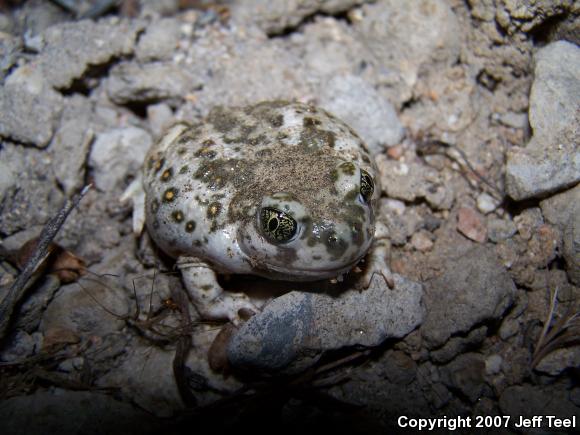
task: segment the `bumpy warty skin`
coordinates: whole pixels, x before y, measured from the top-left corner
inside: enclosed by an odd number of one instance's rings
[[[215,108],[203,123],[192,125],[181,123],[174,125],[149,152],[144,164],[144,186],[146,194],[146,223],[149,233],[160,248],[173,257],[195,257],[211,265],[217,272],[253,274],[275,279],[309,281],[335,277],[349,270],[363,258],[371,246],[374,232],[374,210],[377,205],[380,189],[377,185],[377,172],[364,143],[350,127],[326,111],[306,104],[281,101],[273,101],[240,108]]]

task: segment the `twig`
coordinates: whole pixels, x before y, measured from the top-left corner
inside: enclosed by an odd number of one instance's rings
[[[537,358],[542,348],[551,324],[554,317],[554,313],[557,305],[557,299],[559,288],[555,287],[551,297],[549,311],[541,333],[538,340],[533,357],[534,362],[537,361]],[[532,367],[536,365],[532,363]]]
[[[580,310],[572,313],[569,306],[564,315],[552,326],[554,320],[557,301],[558,290],[557,286],[552,295],[549,312],[532,357],[531,368],[535,368],[543,358],[553,351],[557,349],[573,345],[580,343]]]
[[[197,400],[190,389],[186,369],[186,361],[190,350],[192,346],[191,338],[189,334],[185,333],[178,338],[176,352],[173,361],[173,371],[179,393],[186,407],[191,408],[197,406]],[[189,325],[191,321],[187,304],[184,296],[184,292],[176,292],[175,295],[181,316],[181,320],[182,326]]]
[[[32,277],[39,267],[49,254],[49,246],[64,223],[71,211],[78,206],[79,202],[90,189],[91,185],[87,185],[77,194],[72,199],[68,199],[56,215],[50,219],[43,229],[40,235],[38,244],[33,254],[28,260],[24,268],[10,288],[4,298],[0,303],[0,341],[4,338],[8,328],[10,319],[16,306],[23,296]]]

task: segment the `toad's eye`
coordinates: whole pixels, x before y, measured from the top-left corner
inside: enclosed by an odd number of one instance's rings
[[[274,208],[266,207],[261,210],[260,219],[261,227],[265,235],[270,241],[278,243],[284,243],[293,239],[297,231],[297,221],[287,213]]]
[[[372,178],[370,174],[365,170],[361,169],[360,171],[361,175],[360,184],[360,193],[363,198],[365,202],[369,202],[373,194],[374,190],[374,183]]]

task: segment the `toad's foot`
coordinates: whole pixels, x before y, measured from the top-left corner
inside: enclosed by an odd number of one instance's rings
[[[120,198],[121,203],[132,202],[133,213],[132,220],[133,232],[137,237],[142,233],[145,223],[145,192],[142,183],[142,178],[139,174],[125,190]]]
[[[386,239],[375,239],[366,259],[366,264],[364,273],[361,279],[362,288],[366,289],[370,286],[375,275],[378,275],[382,277],[389,288],[392,289],[395,285],[392,273],[387,263],[387,259],[390,258],[390,242]]]
[[[227,319],[237,326],[245,319],[250,316],[259,312],[259,311],[251,302],[248,296],[242,293],[232,293],[224,291],[217,281],[216,275],[210,265],[201,260],[191,257],[180,257],[177,262],[177,266],[181,272],[185,286],[194,305],[202,318],[208,320],[222,320]]]

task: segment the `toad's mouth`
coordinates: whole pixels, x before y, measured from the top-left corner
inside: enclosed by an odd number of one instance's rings
[[[350,263],[340,265],[336,267],[324,268],[303,268],[283,266],[265,262],[261,262],[254,266],[256,274],[270,279],[301,282],[315,281],[334,278],[352,270],[367,254],[363,254]]]

